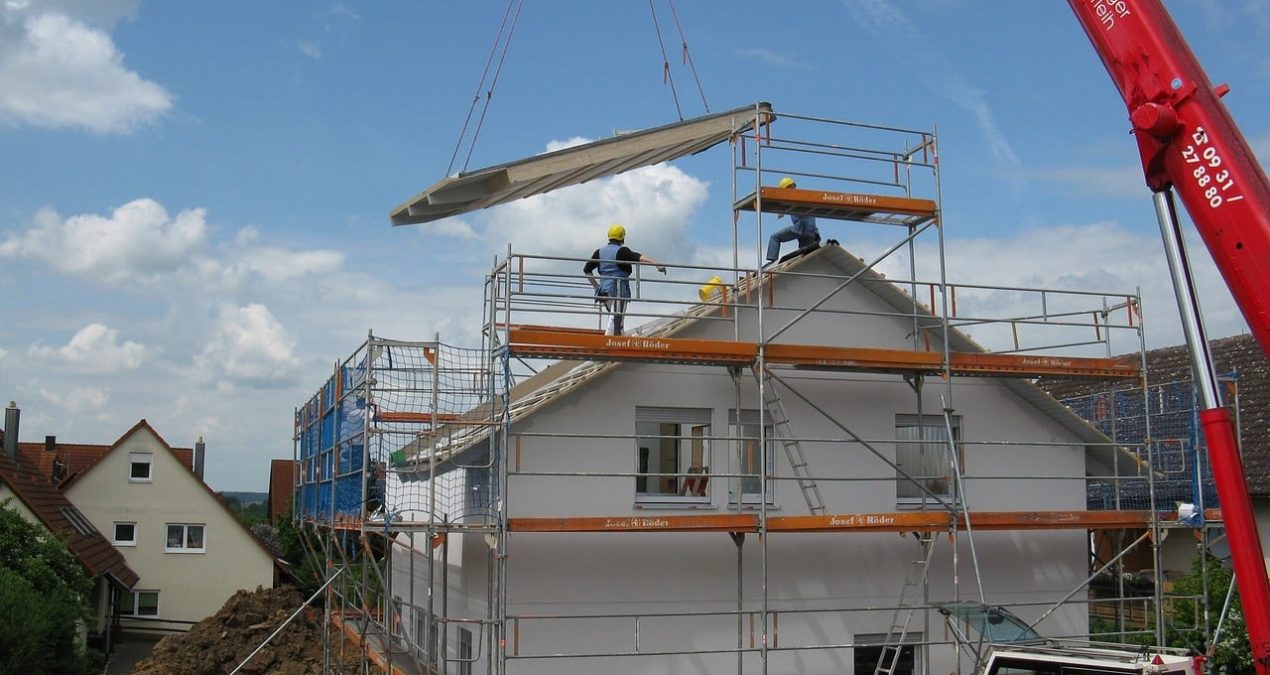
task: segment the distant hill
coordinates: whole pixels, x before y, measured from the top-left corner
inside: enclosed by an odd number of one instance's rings
[[[249,505],[258,503],[263,504],[267,502],[268,492],[259,492],[225,491],[220,493],[225,499],[236,498],[241,505],[245,507]]]

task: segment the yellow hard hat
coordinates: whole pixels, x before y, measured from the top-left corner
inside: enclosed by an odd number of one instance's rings
[[[626,230],[621,224],[613,224],[608,230],[608,239],[621,242],[625,240]]]
[[[780,179],[778,186],[780,188],[787,188],[796,187],[796,182],[792,178],[787,176]]]

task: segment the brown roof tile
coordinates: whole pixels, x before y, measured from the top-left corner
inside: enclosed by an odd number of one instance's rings
[[[53,481],[55,460],[61,460],[63,467],[61,477],[55,481],[63,490],[72,481],[94,466],[120,442],[132,432],[122,435],[113,445],[77,444],[55,442],[51,452],[45,443],[35,442],[19,442],[18,447],[24,465],[37,467],[38,473]],[[172,448],[172,452],[185,467],[193,469],[193,448]]]
[[[1270,363],[1251,334],[1245,334],[1210,341],[1217,372],[1222,375],[1236,373],[1239,398],[1238,414],[1246,478],[1250,493],[1255,496],[1270,496]],[[1192,380],[1189,352],[1185,344],[1151,350],[1146,353],[1148,382],[1153,385]],[[1106,381],[1043,380],[1038,383],[1052,396],[1061,400],[1090,395],[1115,388],[1125,388],[1125,384]]]
[[[49,530],[61,538],[91,576],[108,575],[125,588],[132,588],[140,578],[128,567],[122,554],[98,531],[87,520],[47,478],[34,470],[16,465],[7,457],[0,455],[0,477]]]

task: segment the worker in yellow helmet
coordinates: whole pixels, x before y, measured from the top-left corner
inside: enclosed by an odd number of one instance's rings
[[[814,216],[804,215],[791,215],[792,224],[770,235],[766,255],[766,264],[770,265],[778,259],[781,243],[789,240],[797,239],[799,250],[817,247],[821,240]],[[782,177],[777,186],[782,189],[797,188],[796,182],[791,177]]]
[[[613,314],[608,334],[622,335],[625,308],[631,296],[629,280],[633,264],[651,264],[661,273],[666,274],[665,266],[649,257],[630,249],[624,245],[626,230],[621,224],[614,224],[608,230],[608,243],[594,251],[582,270],[595,290],[597,301]],[[600,275],[598,279],[592,274],[598,270]]]

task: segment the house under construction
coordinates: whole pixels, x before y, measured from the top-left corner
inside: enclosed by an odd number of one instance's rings
[[[296,414],[297,516],[311,554],[327,563],[329,625],[365,652],[366,664],[391,673],[723,672],[943,673],[973,670],[979,639],[1089,636],[1091,608],[1087,584],[1101,573],[1123,571],[1124,553],[1184,524],[1157,507],[1151,433],[1127,441],[1089,423],[1034,385],[1036,378],[1108,378],[1142,384],[1142,360],[1110,356],[1144,349],[1137,294],[954,284],[946,275],[936,134],[792,114],[762,103],[444,179],[392,212],[396,225],[444,218],[722,146],[730,150],[733,261],[725,266],[671,264],[665,277],[633,265],[625,335],[605,335],[605,312],[580,269],[588,261],[509,250],[486,277],[483,344],[465,347],[370,336]],[[815,216],[826,239],[867,230],[889,239],[863,259],[830,240],[762,268],[766,238],[794,214]],[[1133,616],[1163,617],[1168,603],[1159,584],[1152,596],[1101,598],[1118,633],[1142,628]],[[1091,532],[1121,532],[1120,549],[1091,562]],[[781,176],[796,176],[800,188],[776,188]]]

